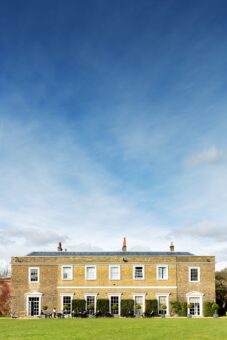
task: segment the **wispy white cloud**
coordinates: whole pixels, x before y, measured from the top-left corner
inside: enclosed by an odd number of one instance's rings
[[[217,149],[217,147],[213,145],[209,148],[200,152],[196,153],[191,155],[186,158],[185,163],[190,166],[197,166],[206,164],[215,163],[221,160],[222,159],[222,155],[221,151]]]
[[[219,241],[223,241],[227,236],[227,225],[223,225],[216,222],[208,221],[201,221],[197,223],[188,222],[187,224],[186,224],[176,229],[174,229],[170,234],[172,238],[181,237],[192,236],[198,239],[199,238],[204,239],[202,240],[210,239],[214,242]]]

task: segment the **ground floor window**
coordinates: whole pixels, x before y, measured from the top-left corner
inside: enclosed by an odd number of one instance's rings
[[[196,316],[200,316],[201,314],[200,297],[189,297],[189,303],[191,307],[190,309],[189,307],[189,314]]]
[[[64,313],[66,314],[70,314],[72,309],[72,297],[70,296],[65,296],[67,295],[63,296],[62,297],[62,305],[63,309],[62,307]]]
[[[96,298],[93,294],[93,296],[91,295],[87,295],[86,298],[86,310],[88,311],[89,315],[93,315],[96,311]]]
[[[162,315],[164,314],[168,314],[168,296],[166,295],[159,295],[158,298],[158,314]]]
[[[110,313],[114,315],[119,315],[120,313],[120,297],[118,296],[110,296]]]
[[[28,297],[28,315],[31,316],[36,316],[40,315],[40,297]]]
[[[144,310],[144,296],[138,295],[139,296],[135,295],[134,298],[134,310],[136,315],[142,315]]]

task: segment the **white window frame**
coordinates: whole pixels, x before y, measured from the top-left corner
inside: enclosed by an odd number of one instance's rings
[[[25,293],[26,303],[26,312],[27,316],[31,316],[29,314],[29,304],[28,304],[30,296],[31,297],[38,297],[39,299],[39,316],[41,313],[42,297],[42,293]]]
[[[73,279],[73,265],[62,265],[61,270],[61,276],[63,281],[72,281]],[[71,278],[64,278],[63,274],[64,270],[64,268],[71,268]]]
[[[189,267],[188,275],[189,277],[189,282],[192,283],[196,283],[200,282],[200,267],[195,266],[193,267]],[[198,280],[194,281],[195,280],[191,280],[191,269],[197,269],[198,271]]]
[[[120,265],[109,265],[109,280],[114,281],[120,280],[121,278],[121,269]],[[113,267],[117,267],[119,271],[118,276],[118,278],[116,279],[112,279],[111,274],[111,268],[115,268]]]
[[[156,279],[159,281],[167,281],[169,278],[169,272],[168,265],[164,264],[160,264],[156,266]],[[166,278],[160,278],[159,275],[159,268],[162,267],[166,268],[166,272],[167,274]]]
[[[93,281],[97,280],[97,269],[96,265],[86,265],[85,268],[85,280],[89,281]],[[95,268],[95,278],[93,279],[89,279],[87,276],[87,268],[90,268],[91,267]]]
[[[133,280],[139,281],[144,280],[145,280],[145,270],[144,265],[138,264],[137,265],[133,265]],[[143,277],[141,278],[136,278],[135,275],[135,271],[136,267],[142,267],[143,269]]]
[[[196,315],[192,317],[199,317],[203,316],[203,298],[204,294],[200,292],[190,292],[186,294],[187,300],[188,305],[190,301],[190,297],[195,297],[200,299],[200,315],[196,316]],[[187,308],[189,314],[190,310],[188,307],[188,310]],[[193,268],[195,268],[194,266]]]
[[[71,298],[71,309],[70,313],[72,313],[72,301],[74,297],[74,293],[62,293],[60,294],[61,300],[61,311],[65,310],[64,309],[63,301],[63,297],[68,296],[72,297]]]
[[[29,267],[28,274],[28,279],[29,283],[34,284],[36,284],[40,282],[40,268],[38,267]],[[31,281],[31,270],[33,270],[33,269],[37,270],[38,274],[38,280],[36,281]]]
[[[116,297],[116,295],[119,299],[118,306],[118,316],[122,315],[121,314],[121,295],[123,294],[119,293],[110,293],[108,294],[109,300],[109,313],[111,313],[111,297]]]
[[[95,302],[94,307],[94,313],[96,313],[97,303],[97,293],[85,293],[84,295],[86,306],[86,311],[87,309],[87,297],[90,296],[94,296],[95,299],[93,300],[95,301],[94,304]]]
[[[146,293],[133,293],[132,296],[133,294],[134,306],[134,313],[135,311],[135,297],[142,297],[143,299],[142,313],[145,313],[145,299]]]
[[[156,297],[158,301],[158,312],[159,310],[159,297],[161,296],[165,296],[166,298],[167,303],[166,304],[167,308],[166,311],[166,316],[169,316],[169,297],[170,293],[158,293],[157,292]]]

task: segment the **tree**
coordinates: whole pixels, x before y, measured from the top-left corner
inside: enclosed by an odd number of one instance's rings
[[[227,268],[224,269],[215,273],[216,285],[216,300],[219,306],[223,308],[225,311],[227,308]]]
[[[0,278],[10,277],[11,275],[10,266],[6,264],[7,263],[1,261],[0,264]]]

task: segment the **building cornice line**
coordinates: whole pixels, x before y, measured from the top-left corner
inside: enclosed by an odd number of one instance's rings
[[[176,286],[57,286],[57,289],[175,289],[178,287]]]

